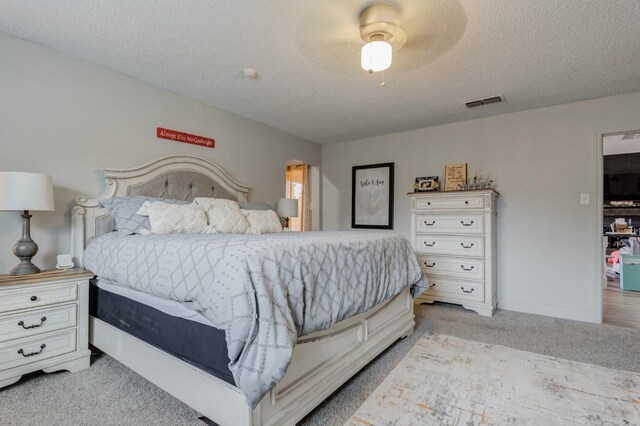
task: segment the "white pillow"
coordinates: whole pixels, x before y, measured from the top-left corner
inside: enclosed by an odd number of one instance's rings
[[[232,200],[208,198],[195,198],[194,202],[203,207],[205,210],[209,225],[207,232],[220,233],[245,234],[249,228],[249,224],[241,212],[238,203]]]
[[[207,217],[204,208],[195,204],[178,205],[161,202],[152,202],[146,201],[136,214],[144,216],[149,216],[149,220],[151,225],[151,233],[156,234],[195,233],[200,233],[205,231],[207,227]]]
[[[278,232],[282,232],[283,230],[280,220],[275,211],[271,210],[244,210],[243,208],[242,212],[250,226],[249,233],[260,234]]]

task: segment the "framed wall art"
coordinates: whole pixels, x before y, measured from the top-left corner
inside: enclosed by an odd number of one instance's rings
[[[352,167],[352,201],[351,228],[384,229],[393,229],[394,176],[394,163],[371,164]]]
[[[467,183],[467,163],[460,163],[458,164],[449,164],[445,166],[445,174],[444,191],[454,191],[462,189],[462,186]]]

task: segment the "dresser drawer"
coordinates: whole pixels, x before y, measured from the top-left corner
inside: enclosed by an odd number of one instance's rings
[[[76,329],[74,328],[63,332],[58,332],[48,333],[12,342],[8,345],[4,344],[0,344],[0,371],[44,360],[56,356],[75,351],[76,349]]]
[[[415,249],[418,253],[439,254],[445,254],[463,256],[484,257],[484,238],[480,236],[455,236],[433,235],[416,235],[415,240]]]
[[[484,231],[484,214],[458,214],[454,215],[434,214],[420,214],[415,216],[416,223],[415,224],[417,233],[444,233],[449,234],[453,233],[462,234],[482,234]]]
[[[484,280],[484,260],[480,259],[462,258],[449,257],[427,256],[420,255],[418,259],[421,268],[424,273],[429,274],[443,275],[475,280]]]
[[[43,308],[0,317],[0,342],[26,337],[42,333],[54,331],[75,326],[77,323],[77,308],[76,303],[52,308]]]
[[[429,285],[432,286],[429,291],[424,294],[435,298],[439,296],[448,299],[453,299],[459,301],[471,301],[480,303],[484,302],[484,282],[477,282],[461,280],[457,280],[453,278],[444,278],[427,275]]]
[[[453,210],[476,209],[484,209],[484,197],[481,195],[458,196],[440,195],[427,198],[416,198],[413,208],[417,210]]]
[[[22,286],[18,286],[14,289],[7,289],[2,291],[0,299],[0,313],[23,309],[36,307],[77,300],[77,283],[63,283],[65,284],[32,286],[26,287]]]

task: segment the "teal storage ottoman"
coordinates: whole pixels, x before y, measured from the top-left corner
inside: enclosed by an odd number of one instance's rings
[[[621,287],[623,290],[640,291],[640,256],[636,255],[620,255],[621,271]]]

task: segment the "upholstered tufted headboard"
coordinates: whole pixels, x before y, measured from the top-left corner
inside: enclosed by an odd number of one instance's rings
[[[188,171],[176,171],[172,172],[168,172],[150,181],[136,185],[132,185],[127,188],[127,195],[135,196],[140,195],[183,200],[190,201],[197,197],[203,197],[233,199],[237,199],[237,197],[230,193],[212,179],[199,173]]]
[[[87,243],[90,238],[113,231],[113,219],[107,210],[99,206],[100,201],[108,198],[138,195],[185,200],[190,201],[197,197],[207,197],[233,199],[239,201],[246,201],[249,187],[236,181],[217,165],[207,160],[191,156],[173,156],[160,159],[136,168],[126,169],[105,169],[106,188],[100,196],[94,199],[79,197],[72,213],[72,254],[77,265],[81,265],[82,254]]]

